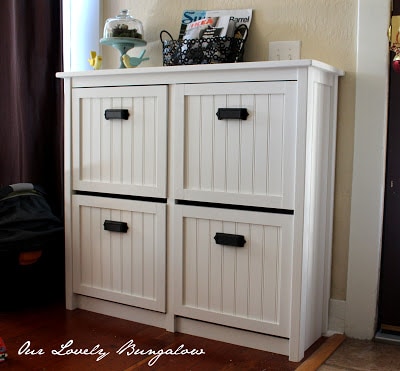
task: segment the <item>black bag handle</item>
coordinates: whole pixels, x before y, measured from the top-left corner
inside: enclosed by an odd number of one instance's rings
[[[30,192],[34,191],[40,194],[44,195],[46,194],[44,190],[39,186],[32,183],[16,183],[0,188],[0,199],[2,199],[6,197],[12,193],[26,192]]]

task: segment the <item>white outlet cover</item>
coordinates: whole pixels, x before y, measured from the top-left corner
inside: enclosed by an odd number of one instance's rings
[[[273,41],[269,43],[269,53],[268,60],[291,60],[300,59],[301,45],[301,41]]]

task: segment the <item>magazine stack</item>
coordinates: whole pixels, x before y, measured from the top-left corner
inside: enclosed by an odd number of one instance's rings
[[[238,10],[214,10],[210,11],[202,10],[187,10],[183,12],[178,39],[174,40],[170,33],[164,30],[160,34],[163,50],[163,66],[221,63],[231,63],[243,61],[244,47],[247,38],[252,16],[252,9],[240,9]],[[169,39],[162,39],[167,35]]]

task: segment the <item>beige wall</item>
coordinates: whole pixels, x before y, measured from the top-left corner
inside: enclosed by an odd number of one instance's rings
[[[178,33],[181,15],[184,9],[220,9],[253,8],[253,18],[246,47],[245,61],[257,61],[268,60],[268,41],[291,40],[302,40],[301,58],[316,59],[333,65],[344,70],[347,75],[340,80],[339,93],[336,181],[333,252],[332,281],[332,299],[346,300],[346,291],[351,193],[354,125],[356,46],[357,0],[194,0],[103,0],[103,19],[113,17],[122,9],[129,9],[131,14],[143,22],[145,38],[148,43],[146,55],[151,59],[141,66],[162,66],[161,47],[159,36],[161,30],[168,30],[175,38]],[[119,53],[110,47],[103,46],[103,68],[116,68],[119,64]],[[128,54],[136,55],[134,50]]]

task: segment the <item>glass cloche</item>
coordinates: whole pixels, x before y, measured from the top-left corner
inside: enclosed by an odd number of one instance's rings
[[[127,55],[127,52],[135,47],[142,47],[148,44],[144,39],[143,26],[141,21],[129,15],[127,10],[121,10],[120,14],[114,18],[110,18],[106,20],[103,33],[103,38],[99,40],[101,44],[111,46],[119,50],[120,54],[120,68],[136,67],[143,61],[150,59],[148,57],[143,57],[145,50],[141,53],[139,57],[132,58]]]
[[[141,21],[135,18],[130,15],[128,10],[124,9],[114,18],[110,18],[106,20],[103,33],[103,38],[126,37],[130,38],[139,39],[144,39],[143,30],[143,25]]]

